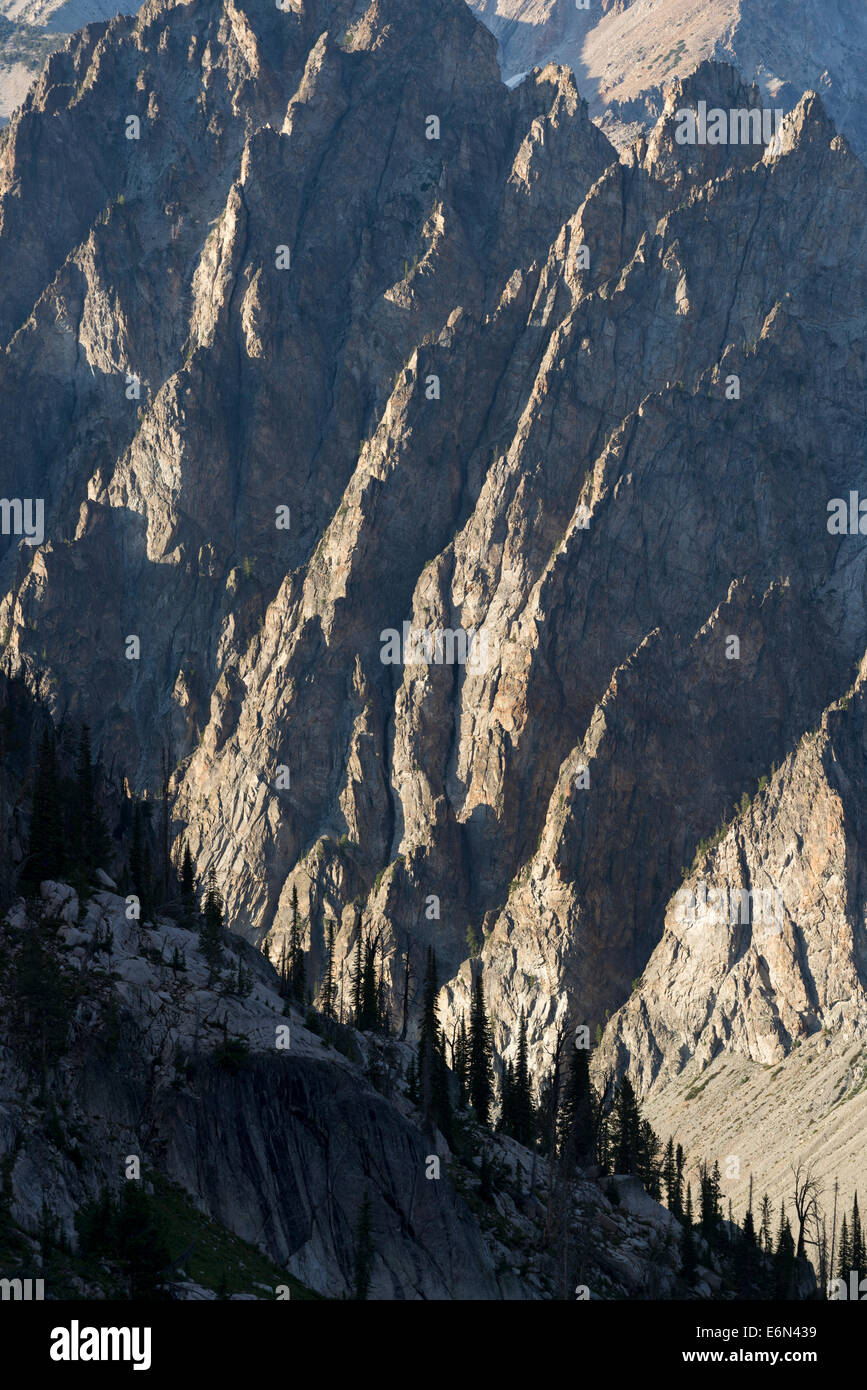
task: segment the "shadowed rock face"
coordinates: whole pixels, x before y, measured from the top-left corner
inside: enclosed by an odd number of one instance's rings
[[[360,930],[379,934],[393,1004],[401,999],[407,943],[417,979],[428,943],[451,979],[443,996],[448,1034],[467,1006],[469,924],[481,935],[486,994],[500,1046],[508,1051],[523,1007],[537,1071],[564,1019],[596,1025],[625,1001],[663,935],[666,907],[697,847],[842,695],[867,645],[862,538],[828,532],[828,500],[867,488],[865,473],[865,171],[812,93],[801,98],[773,146],[679,144],[677,112],[687,105],[755,110],[761,94],[725,65],[708,63],[668,90],[656,125],[620,157],[591,121],[569,73],[551,66],[510,91],[501,83],[493,39],[459,0],[296,0],[284,10],[148,3],[138,16],[91,28],[51,62],[0,144],[0,423],[16,460],[16,493],[45,499],[45,543],[8,545],[0,566],[4,670],[24,678],[56,714],[87,715],[108,764],[141,788],[156,788],[161,744],[171,752],[175,817],[203,873],[213,863],[236,930],[280,952],[297,886],[315,974],[329,917],[344,978]],[[385,663],[385,633],[475,633],[480,662]],[[716,990],[713,962],[694,990]]]
[[[44,921],[55,922],[64,972],[76,979],[77,1007],[68,1053],[54,1059],[52,1089],[55,1109],[84,1145],[78,1155],[61,1152],[40,1124],[15,1039],[8,1036],[0,1073],[0,1148],[12,1158],[12,1215],[24,1230],[35,1231],[46,1191],[63,1233],[75,1243],[74,1213],[105,1184],[114,1188],[129,1153],[195,1195],[196,1206],[328,1298],[351,1294],[359,1208],[368,1195],[376,1254],[372,1296],[403,1299],[533,1297],[537,1291],[494,1273],[494,1259],[470,1213],[448,1180],[426,1181],[427,1156],[436,1141],[420,1133],[406,1104],[378,1094],[354,1065],[284,1014],[275,971],[244,941],[226,939],[231,969],[238,951],[252,986],[245,998],[213,988],[195,936],[164,921],[147,930],[125,920],[123,901],[110,893],[99,894],[81,915],[71,888],[45,883],[42,904],[27,924],[21,903],[11,909],[12,925],[46,933]],[[248,1039],[249,1058],[235,1075],[221,1067],[213,1050],[226,1034]],[[98,941],[112,930],[111,978],[101,967]],[[180,950],[185,967],[180,974],[157,963]],[[274,1048],[277,1029],[291,1033],[287,1051]]]
[[[71,1249],[77,1248],[76,1215],[106,1188],[117,1191],[133,1155],[139,1158],[144,1186],[169,1182],[192,1197],[199,1211],[325,1298],[354,1296],[360,1212],[367,1203],[372,1250],[369,1297],[376,1300],[569,1299],[575,1258],[598,1297],[677,1296],[680,1259],[675,1219],[648,1196],[624,1191],[616,1207],[592,1178],[577,1176],[569,1188],[569,1263],[551,1235],[545,1201],[530,1193],[531,1181],[545,1194],[549,1181],[546,1160],[506,1138],[484,1131],[489,1154],[512,1181],[502,1185],[489,1215],[479,1194],[478,1160],[453,1157],[439,1132],[423,1132],[403,1089],[411,1048],[400,1041],[343,1032],[352,1060],[306,1028],[295,1010],[286,1015],[275,970],[239,936],[224,933],[224,967],[248,977],[241,993],[213,980],[195,935],[162,918],[149,926],[126,920],[124,900],[107,891],[80,905],[71,887],[46,881],[38,903],[15,902],[0,928],[3,958],[15,957],[28,933],[36,933],[73,999],[62,1044],[53,1032],[49,1106],[28,1057],[28,1037],[8,972],[0,981],[5,1027],[0,1065],[0,1145],[8,1187],[8,1211],[19,1238],[14,1259],[36,1249],[46,1201]],[[183,1280],[168,1285],[172,1297],[217,1296]],[[225,1039],[247,1044],[233,1066],[225,1065]],[[273,1298],[277,1289],[257,1282],[248,1297]],[[104,1297],[97,1287],[84,1285],[82,1295]],[[47,1297],[59,1296],[48,1270]]]

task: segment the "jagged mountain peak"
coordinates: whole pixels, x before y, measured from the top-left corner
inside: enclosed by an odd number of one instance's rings
[[[392,1010],[434,946],[445,978],[441,1014],[452,1037],[480,969],[500,1051],[512,1057],[522,1012],[537,1076],[565,1022],[601,1027],[651,966],[673,948],[665,914],[697,849],[845,693],[845,674],[867,647],[863,562],[855,534],[828,529],[828,501],[865,488],[865,170],[811,91],[766,138],[767,98],[732,66],[709,59],[668,87],[652,128],[621,155],[590,119],[579,75],[548,65],[510,90],[500,79],[492,38],[460,2],[305,0],[285,10],[153,0],[137,15],[90,28],[55,56],[3,138],[0,156],[1,424],[21,460],[18,491],[45,504],[43,536],[4,535],[0,572],[1,662],[59,717],[87,718],[112,778],[161,796],[163,755],[170,766],[171,840],[217,876],[234,930],[279,956],[299,894],[312,979],[321,975],[327,932],[344,981],[362,936],[378,942]],[[855,932],[839,935],[840,974],[812,975],[817,1019],[842,979],[856,1006],[861,969]],[[713,1011],[721,963],[704,955],[692,987],[697,1009]]]

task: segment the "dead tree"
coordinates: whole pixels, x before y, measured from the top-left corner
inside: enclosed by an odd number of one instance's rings
[[[820,1230],[820,1216],[819,1201],[822,1191],[821,1185],[814,1173],[812,1165],[804,1166],[800,1161],[792,1167],[795,1189],[794,1202],[798,1220],[798,1233],[796,1253],[799,1258],[806,1259],[806,1243],[818,1244]],[[813,1240],[809,1240],[811,1226],[815,1232]]]

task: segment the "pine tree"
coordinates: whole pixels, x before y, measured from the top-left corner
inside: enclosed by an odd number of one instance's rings
[[[502,1069],[500,1112],[496,1128],[501,1132],[512,1136],[514,1127],[514,1069],[511,1061],[507,1059]]]
[[[660,1140],[647,1119],[641,1119],[639,1133],[639,1149],[637,1169],[638,1175],[648,1194],[656,1200],[660,1200],[661,1192],[659,1158]]]
[[[756,1236],[753,1215],[751,1207],[749,1207],[745,1215],[743,1226],[743,1233],[748,1243],[755,1247],[756,1244]]]
[[[323,1015],[329,1019],[333,1019],[335,1011],[334,1007],[336,987],[334,977],[334,935],[333,920],[329,918],[326,930],[326,961],[320,993],[320,1008]]]
[[[691,1286],[694,1281],[697,1265],[697,1257],[694,1232],[691,1186],[687,1183],[685,1209],[683,1221],[683,1233],[681,1241],[681,1273],[685,1282]]]
[[[134,891],[141,901],[142,896],[141,891],[143,860],[143,833],[142,812],[140,802],[136,801],[134,806],[132,828],[132,839],[129,857],[129,870],[130,880]]]
[[[452,1118],[447,1067],[445,1057],[445,1044],[437,1014],[438,984],[436,958],[432,948],[428,948],[422,1002],[422,1012],[417,1053],[418,1062],[417,1067],[420,1103],[426,1122],[430,1125],[436,1125],[448,1139],[452,1131]]]
[[[458,1101],[461,1106],[466,1105],[468,1097],[468,1075],[469,1059],[466,1020],[463,1015],[456,1037],[453,1054],[453,1070],[456,1076],[458,1085]]]
[[[679,1205],[682,1210],[683,1204],[683,1185],[685,1162],[685,1158],[682,1145],[678,1144],[675,1153],[675,1158],[677,1174],[677,1193]]]
[[[149,838],[145,837],[142,854],[142,874],[140,898],[142,907],[142,920],[153,920],[154,908],[154,898],[151,853]]]
[[[865,1251],[858,1203],[857,1190],[854,1196],[851,1223],[851,1269],[855,1271],[859,1283],[865,1274]]]
[[[352,1020],[355,1027],[360,1027],[360,1020],[362,1016],[363,953],[364,947],[362,930],[359,928],[356,946],[355,960],[350,973],[350,979],[352,991]]]
[[[420,1097],[417,1066],[415,1056],[411,1054],[407,1071],[407,1095],[412,1104],[418,1106]]]
[[[794,1283],[795,1257],[795,1244],[789,1220],[785,1215],[784,1202],[781,1206],[781,1215],[775,1259],[775,1296],[780,1299],[787,1299],[792,1296]]]
[[[570,1170],[573,1166],[585,1167],[593,1163],[596,1156],[595,1149],[594,1098],[589,1069],[589,1055],[586,1048],[575,1047],[572,1051],[557,1127],[558,1152]]]
[[[613,1119],[600,1104],[595,1111],[596,1161],[602,1175],[609,1175],[614,1171],[613,1164],[613,1147],[612,1143]]]
[[[200,925],[200,941],[202,953],[209,967],[212,979],[222,963],[223,904],[216,882],[214,866],[210,865],[208,872],[205,898],[203,904]]]
[[[473,991],[470,1016],[469,1045],[469,1099],[477,1119],[483,1125],[489,1125],[493,1091],[492,1077],[493,1065],[493,1050],[489,1020],[485,1009],[482,979],[482,972],[478,971]]]
[[[760,1290],[761,1278],[761,1259],[756,1236],[751,1198],[745,1215],[741,1234],[736,1243],[734,1255],[735,1280],[739,1297],[748,1298],[755,1297]]]
[[[280,983],[279,990],[281,997],[288,1001],[290,993],[289,959],[287,937],[284,931],[281,943],[281,953],[278,971]],[[263,952],[267,955],[268,937],[263,946]]]
[[[306,971],[301,931],[299,923],[297,885],[293,884],[291,899],[291,915],[289,961],[289,991],[294,1002],[300,1007],[304,1005],[306,992]]]
[[[518,1047],[512,1086],[512,1135],[516,1141],[525,1146],[529,1147],[533,1144],[535,1136],[535,1119],[528,1063],[526,1014],[522,1008],[519,1023]]]
[[[181,924],[186,928],[191,930],[195,920],[195,880],[194,869],[189,844],[185,844],[181,870],[179,878],[179,888],[181,903]]]
[[[768,1194],[765,1193],[762,1200],[760,1227],[760,1244],[763,1251],[766,1255],[772,1252],[771,1226],[772,1222],[772,1210]]]
[[[641,1118],[633,1087],[627,1074],[621,1080],[615,1100],[613,1112],[613,1149],[614,1171],[620,1174],[638,1174],[641,1145]]]
[[[251,991],[252,987],[252,976],[244,967],[240,956],[239,955],[235,987],[235,991],[238,996],[242,998],[246,997]]]
[[[360,1031],[378,1031],[380,1026],[379,995],[376,972],[376,943],[369,937],[364,946],[360,1002],[360,1009],[356,1025]]]
[[[853,1267],[852,1262],[852,1249],[846,1216],[844,1212],[842,1223],[839,1250],[839,1260],[836,1278],[845,1280],[848,1289],[849,1274]]]
[[[677,1170],[673,1137],[671,1135],[666,1143],[661,1173],[661,1178],[665,1193],[665,1198],[668,1209],[674,1214],[679,1215],[675,1208],[677,1201]]]
[[[715,1162],[714,1169],[710,1170],[705,1163],[699,1166],[700,1184],[700,1222],[702,1233],[710,1243],[715,1239],[721,1218],[720,1203],[720,1176],[718,1163]]]
[[[28,891],[36,890],[43,880],[62,878],[66,868],[66,858],[63,839],[63,829],[56,756],[56,746],[53,734],[46,731],[41,742],[33,798],[28,851],[21,875],[22,886]]]
[[[74,805],[74,820],[77,827],[82,867],[89,881],[96,869],[107,867],[111,858],[111,841],[104,815],[95,795],[95,771],[91,751],[89,728],[85,723],[81,729],[78,751]]]

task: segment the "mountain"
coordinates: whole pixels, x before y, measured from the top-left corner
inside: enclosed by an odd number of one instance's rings
[[[693,870],[666,909],[664,932],[631,999],[612,1018],[597,1060],[603,1075],[629,1068],[654,1124],[682,1135],[688,1146],[702,1148],[710,1136],[741,1162],[730,1188],[743,1201],[743,1178],[749,1169],[761,1172],[774,1198],[790,1186],[792,1160],[801,1155],[830,1192],[835,1180],[850,1194],[862,1180],[867,1040],[864,845],[865,671],[863,665],[851,687],[803,737],[752,802],[719,835],[717,845],[699,855]],[[753,892],[759,912],[731,911],[731,893]],[[758,894],[773,894],[774,911],[763,910]]]
[[[593,121],[569,69],[548,66],[511,89],[502,83],[494,38],[459,0],[292,0],[287,8],[153,0],[137,15],[92,25],[53,55],[0,139],[0,425],[15,463],[2,488],[45,509],[35,533],[0,536],[1,666],[57,721],[87,721],[113,787],[166,811],[175,866],[188,846],[201,881],[213,870],[233,931],[280,960],[299,895],[310,981],[321,981],[331,929],[336,976],[347,988],[359,944],[374,942],[393,1019],[407,999],[415,1030],[428,947],[440,962],[442,1024],[453,1041],[480,972],[499,1054],[514,1062],[525,1012],[531,1071],[541,1082],[560,1032],[584,1024],[601,1038],[596,1074],[605,1086],[632,1068],[655,1115],[673,1115],[660,1087],[718,1056],[781,1065],[828,1027],[836,1041],[812,1066],[825,1072],[858,1043],[865,970],[862,902],[853,888],[823,914],[809,881],[823,855],[860,884],[862,768],[850,747],[845,798],[833,749],[798,763],[805,734],[834,724],[867,648],[859,496],[865,496],[865,168],[814,92],[801,94],[773,143],[681,144],[679,112],[707,105],[761,116],[762,91],[716,60],[670,83],[654,125],[620,155]],[[777,887],[785,904],[779,974],[747,932],[686,958],[671,924],[675,896],[701,869],[716,885]],[[794,1137],[767,1133],[761,1162],[774,1179]],[[826,791],[828,846],[799,832]],[[701,1129],[707,1157],[732,1153],[720,1124]],[[766,777],[793,833],[766,844],[776,809]],[[829,526],[835,499],[845,499],[846,531]],[[25,849],[9,830],[10,860],[20,866]]]
[[[62,46],[70,34],[88,24],[112,18],[116,13],[134,13],[138,6],[135,0],[14,0],[0,0],[0,123],[5,122],[23,99],[49,53]]]
[[[820,92],[827,111],[863,156],[867,151],[867,129],[861,97],[867,54],[867,12],[860,0],[828,0],[820,6],[777,0],[601,0],[579,8],[569,0],[468,0],[474,10],[498,37],[505,78],[512,80],[551,61],[570,65],[593,116],[618,144],[628,142],[638,130],[653,124],[663,107],[665,82],[687,76],[704,60],[731,62],[747,80],[760,84],[766,104],[790,111],[806,89]]]
[[[124,900],[108,888],[81,905],[70,886],[46,883],[37,904],[16,903],[0,932],[4,952],[18,960],[24,940],[40,939],[43,1005],[49,979],[61,982],[42,1023],[56,1059],[49,1105],[32,1088],[29,1054],[40,1042],[40,1030],[20,1031],[22,971],[3,982],[8,1041],[0,1068],[0,1139],[6,1160],[0,1238],[4,1277],[37,1277],[43,1272],[52,1297],[124,1297],[124,1277],[109,1249],[81,1250],[87,1218],[130,1172],[130,1159],[140,1163],[139,1222],[164,1232],[169,1263],[155,1240],[151,1274],[169,1278],[170,1297],[185,1301],[231,1296],[272,1300],[288,1286],[292,1298],[353,1298],[360,1209],[370,1201],[371,1260],[369,1297],[374,1300],[518,1300],[568,1297],[558,1245],[543,1240],[547,1209],[531,1189],[546,1190],[547,1166],[506,1137],[488,1137],[488,1155],[498,1172],[488,1198],[471,1157],[432,1169],[451,1156],[441,1137],[422,1133],[397,1081],[407,1045],[362,1036],[347,1028],[322,1037],[284,1009],[276,971],[239,936],[224,934],[227,983],[214,981],[196,935],[165,919],[148,926],[128,919]],[[597,1297],[627,1297],[652,1287],[663,1297],[680,1290],[678,1244],[671,1215],[647,1197],[635,1180],[620,1179],[616,1201],[591,1179],[575,1184],[569,1234]]]

